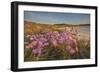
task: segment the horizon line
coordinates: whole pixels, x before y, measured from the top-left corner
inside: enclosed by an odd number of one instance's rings
[[[44,23],[32,21],[26,20],[23,21],[26,22],[24,21],[33,23],[44,24],[53,24],[51,25],[56,24],[65,24],[76,25],[81,25],[81,24],[77,24],[67,23]],[[89,24],[90,26],[90,23],[86,23],[85,24],[85,25]],[[83,22],[82,25],[83,24],[84,24]]]

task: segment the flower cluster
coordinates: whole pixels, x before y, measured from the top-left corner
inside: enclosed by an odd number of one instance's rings
[[[47,31],[49,32],[44,31],[46,32],[42,32],[35,34],[31,35],[30,38],[29,42],[26,46],[26,48],[28,48],[32,49],[32,51],[37,58],[41,55],[42,49],[46,46],[50,45],[50,44],[55,47],[56,47],[60,44],[65,44],[66,46],[66,48],[65,48],[67,52],[70,52],[68,53],[72,55],[78,51],[77,45],[77,41],[75,37],[77,37],[70,32],[66,31],[59,32],[57,31]]]

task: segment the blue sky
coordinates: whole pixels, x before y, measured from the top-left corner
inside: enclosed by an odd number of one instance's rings
[[[66,13],[52,12],[46,12],[32,11],[24,11],[24,20],[33,22],[42,23],[46,23],[44,24],[49,23],[54,24],[58,23],[58,24],[62,23],[73,24],[90,24],[90,14],[86,14],[74,13]]]

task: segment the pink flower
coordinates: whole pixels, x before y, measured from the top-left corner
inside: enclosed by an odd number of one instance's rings
[[[34,52],[35,57],[39,57],[41,54],[41,49],[39,48],[35,48],[37,49],[33,49],[33,54]]]
[[[69,53],[72,55],[76,53],[77,52],[73,49],[70,49]]]
[[[56,40],[52,38],[51,37],[50,42],[51,42],[53,46],[57,46],[58,45]]]
[[[76,53],[76,52],[75,48],[73,48],[70,46],[66,48],[66,51],[70,53],[70,55],[72,55]]]
[[[27,46],[26,44],[26,48],[30,49],[31,48],[34,46],[32,44],[28,44]]]
[[[51,42],[52,46],[54,46],[55,47],[59,45],[60,44],[64,44],[69,47],[66,47],[66,50],[72,55],[78,51],[77,44],[77,40],[75,38],[76,36],[73,37],[72,33],[70,32],[72,31],[66,31],[60,32],[56,31],[50,32],[51,31],[47,31],[45,32],[41,32],[36,34],[30,35],[30,37],[29,44],[25,47],[27,48],[31,48],[32,49],[34,54],[35,54],[36,58],[38,59],[41,54],[43,47],[44,47],[50,44]]]

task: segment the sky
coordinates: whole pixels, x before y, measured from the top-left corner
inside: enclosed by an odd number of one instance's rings
[[[53,12],[46,12],[32,11],[24,11],[24,20],[27,21],[40,23],[49,24],[59,24],[63,23],[70,24],[90,24],[90,14],[86,14],[80,13],[82,14],[78,13],[67,13]]]

